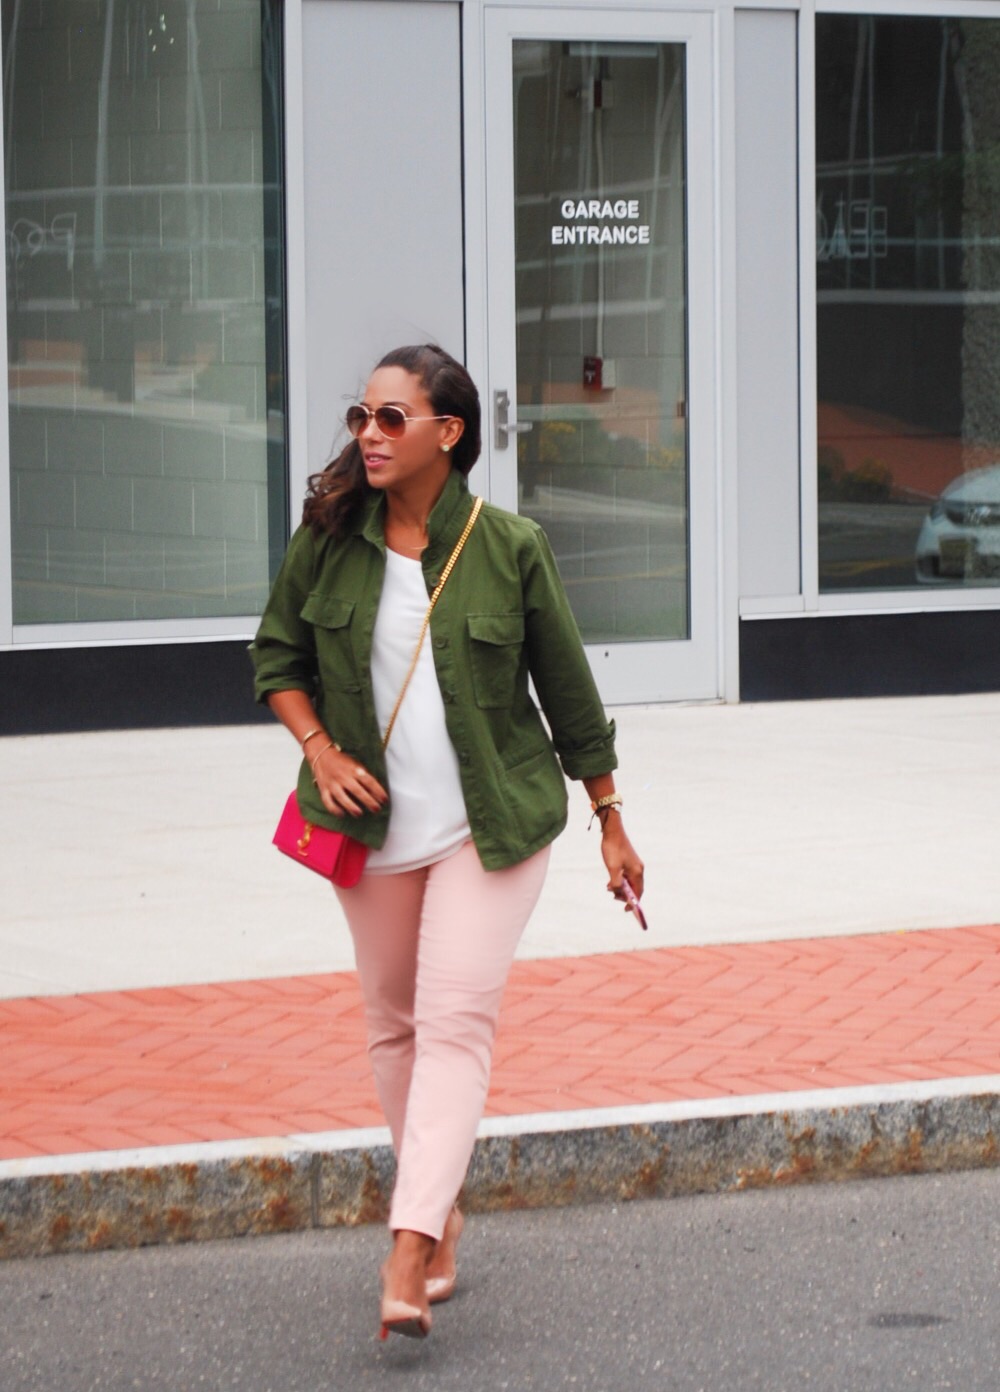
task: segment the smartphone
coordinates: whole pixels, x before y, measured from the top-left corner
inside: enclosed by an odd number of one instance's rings
[[[637,919],[641,928],[645,931],[649,928],[638,898],[627,877],[622,876],[622,886],[628,908],[633,912]]]

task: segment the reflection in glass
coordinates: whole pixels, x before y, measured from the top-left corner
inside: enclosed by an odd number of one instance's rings
[[[256,613],[266,597],[270,570],[285,541],[284,373],[279,151],[280,20],[272,0],[156,0],[2,0],[3,28],[8,322],[15,623],[203,617]]]
[[[818,455],[820,584],[824,591],[1000,583],[1000,331],[1000,106],[995,97],[1000,60],[1000,22],[983,19],[825,14],[816,19],[817,135]]]
[[[517,413],[534,428],[518,438],[520,510],[541,522],[550,538],[584,638],[590,641],[681,639],[689,636],[685,248],[684,45],[515,41],[514,51],[516,246]]]

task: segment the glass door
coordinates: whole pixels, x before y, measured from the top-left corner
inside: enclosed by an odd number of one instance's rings
[[[714,302],[713,118],[710,17],[553,9],[486,11],[487,166],[489,306],[490,493],[495,502],[538,520],[550,539],[604,697],[610,702],[708,698],[718,695]]]

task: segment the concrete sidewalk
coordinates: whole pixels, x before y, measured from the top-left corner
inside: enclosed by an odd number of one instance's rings
[[[545,891],[521,946],[522,958],[993,923],[1000,918],[1000,696],[766,705],[618,708],[620,776],[629,830],[647,863],[647,936],[606,895],[596,829],[587,834],[588,808],[582,789],[573,787],[569,828],[557,842]],[[296,745],[277,725],[19,738],[0,740],[0,835],[5,865],[0,925],[0,998],[336,972],[353,967],[349,940],[333,894],[273,850],[269,839],[298,767]]]
[[[506,996],[489,1109],[467,1188],[470,1208],[997,1162],[1000,1115],[1000,696],[901,701],[617,710],[629,827],[649,866],[648,936],[609,901],[581,794]],[[10,740],[0,743],[6,866],[0,1016],[0,1254],[10,1255],[358,1220],[382,1213],[392,1168],[364,1054],[360,1002],[334,897],[269,847],[271,825],[295,773],[295,748],[282,731],[256,727]]]

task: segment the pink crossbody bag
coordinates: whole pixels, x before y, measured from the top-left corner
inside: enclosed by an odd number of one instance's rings
[[[358,883],[367,859],[368,847],[343,832],[328,829],[306,820],[299,809],[297,794],[294,789],[287,799],[273,838],[273,844],[288,857],[343,888],[351,888]],[[404,696],[415,671],[433,610],[475,523],[484,499],[477,497],[467,524],[454,549],[429,600],[410,667],[382,738],[382,749],[386,748]]]

